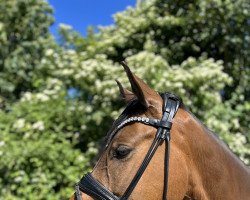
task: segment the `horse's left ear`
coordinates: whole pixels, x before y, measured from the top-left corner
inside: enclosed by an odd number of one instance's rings
[[[142,105],[146,108],[147,108],[151,105],[156,106],[156,104],[159,104],[159,102],[161,99],[160,95],[155,91],[148,86],[144,81],[132,73],[130,69],[125,62],[121,62],[126,72],[131,85],[132,91]]]
[[[117,80],[116,79],[117,85],[118,85],[121,97],[126,101],[124,102],[128,102],[127,103],[131,101],[136,99],[137,97],[136,98],[135,94],[123,87],[121,83]]]

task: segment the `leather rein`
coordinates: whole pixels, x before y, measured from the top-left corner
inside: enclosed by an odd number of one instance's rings
[[[168,93],[162,94],[163,102],[163,114],[161,120],[148,118],[144,117],[131,117],[123,121],[113,132],[116,133],[125,126],[131,123],[142,123],[151,126],[156,127],[157,131],[154,139],[143,161],[136,174],[127,188],[124,194],[120,197],[117,196],[110,191],[103,185],[94,178],[91,173],[87,173],[75,186],[75,200],[83,200],[81,196],[81,192],[83,192],[95,199],[100,200],[127,200],[133,191],[151,160],[160,144],[165,141],[166,142],[165,147],[164,170],[164,184],[162,200],[167,200],[168,181],[169,165],[170,138],[170,132],[172,124],[172,120],[174,117],[179,107],[180,103],[180,99],[176,96],[172,94]]]

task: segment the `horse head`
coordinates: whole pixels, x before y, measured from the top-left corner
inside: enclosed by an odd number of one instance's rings
[[[71,199],[89,199],[120,200],[131,199],[155,200],[166,199],[176,200],[189,199],[248,199],[244,196],[248,188],[244,186],[241,191],[242,198],[238,198],[239,191],[234,186],[228,184],[230,173],[236,173],[235,177],[241,177],[245,177],[244,181],[239,178],[239,184],[243,182],[250,183],[250,173],[220,141],[216,138],[190,113],[185,108],[179,98],[174,95],[168,93],[160,94],[151,88],[142,80],[132,73],[126,64],[123,63],[124,68],[131,85],[132,91],[126,90],[118,80],[117,82],[121,95],[128,105],[120,116],[114,123],[107,135],[107,144],[92,172],[83,178],[76,187],[76,191]],[[223,165],[232,166],[226,168],[223,173]],[[216,186],[212,185],[217,181],[219,184]]]

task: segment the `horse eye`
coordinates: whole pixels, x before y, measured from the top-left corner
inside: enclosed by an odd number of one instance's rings
[[[118,159],[122,159],[124,158],[130,153],[132,149],[131,149],[126,146],[119,146],[115,149],[114,149],[113,153],[113,157],[114,157]]]

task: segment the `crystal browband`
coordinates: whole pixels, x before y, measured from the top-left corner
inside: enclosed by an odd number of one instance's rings
[[[117,127],[111,134],[111,135],[115,135],[118,131],[129,123],[138,122],[148,125],[156,127],[156,128],[161,127],[169,129],[171,128],[172,123],[168,121],[162,121],[157,119],[153,119],[145,117],[138,117],[134,116],[136,117],[131,117],[125,120],[117,126]]]
[[[124,121],[119,125],[118,125],[117,129],[119,130],[120,129],[127,124],[131,122],[139,122],[149,125],[156,126],[159,122],[161,120],[146,118],[148,117],[131,117],[129,118]]]

